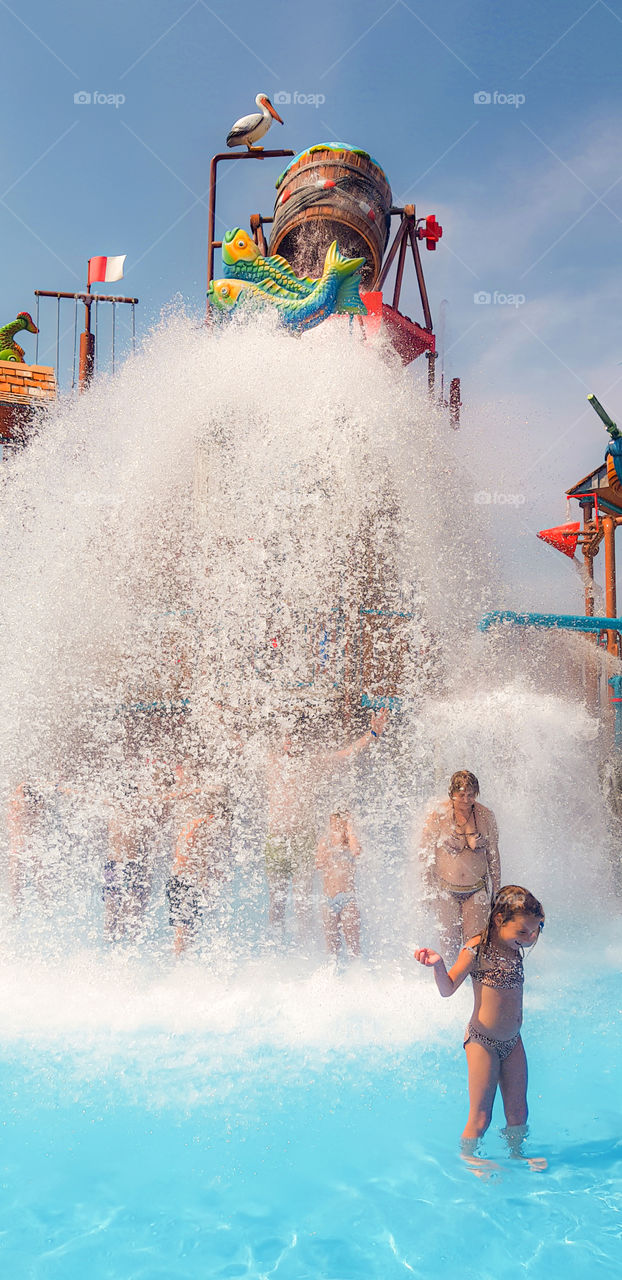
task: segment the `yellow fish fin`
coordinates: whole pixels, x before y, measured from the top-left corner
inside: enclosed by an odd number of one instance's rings
[[[280,271],[299,282],[308,285],[315,285],[318,280],[308,277],[298,277],[290,264],[280,255],[276,254],[264,259],[264,263],[272,265]]]
[[[324,268],[323,277],[331,270],[336,270],[339,276],[345,276],[351,275],[365,264],[366,259],[363,257],[350,259],[343,257],[339,251],[337,240],[334,240],[327,251]]]

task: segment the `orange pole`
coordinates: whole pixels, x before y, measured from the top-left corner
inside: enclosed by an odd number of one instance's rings
[[[586,616],[594,616],[593,580],[594,576],[594,572],[593,555],[589,549],[592,544],[584,542],[582,549],[587,579],[585,583],[585,612]],[[586,532],[593,516],[593,506],[590,504],[583,507],[583,531]]]
[[[585,691],[588,707],[596,713],[599,703],[598,672],[596,654],[595,650],[588,650],[585,657],[584,670],[584,679]],[[591,540],[583,543],[582,550],[586,574],[585,587],[585,616],[594,616],[594,555],[593,550],[594,544]],[[585,534],[589,529],[593,518],[593,504],[583,505],[583,529]],[[590,633],[588,638],[595,647],[598,642],[598,635]]]
[[[616,589],[615,540],[615,520],[610,516],[605,516],[603,520],[605,565],[606,617],[617,618]],[[610,653],[618,654],[618,634],[614,631],[607,631],[607,648]]]
[[[91,301],[90,290],[87,285],[88,292],[85,296],[85,329],[80,335],[79,364],[79,388],[81,392],[87,389],[91,381],[94,370],[95,339],[91,331],[90,316]]]

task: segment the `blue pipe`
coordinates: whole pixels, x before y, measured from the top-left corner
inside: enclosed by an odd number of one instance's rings
[[[520,626],[533,626],[543,628],[557,628],[585,632],[601,632],[605,630],[616,630],[622,632],[622,619],[566,615],[551,615],[531,613],[519,614],[512,611],[496,611],[484,615],[477,626],[483,633],[496,623],[508,623]],[[608,678],[608,683],[612,690],[611,700],[614,706],[614,743],[616,750],[622,751],[622,675],[618,674]]]
[[[593,617],[566,615],[554,615],[534,613],[517,613],[513,611],[494,611],[483,616],[478,624],[478,630],[485,632],[498,623],[508,623],[519,626],[532,626],[546,629],[557,628],[583,632],[594,632],[599,633],[606,630],[616,630],[622,633],[622,618]]]
[[[387,708],[390,712],[400,712],[402,705],[402,699],[395,696],[370,696],[366,693],[362,693],[360,707],[376,710],[383,708]]]

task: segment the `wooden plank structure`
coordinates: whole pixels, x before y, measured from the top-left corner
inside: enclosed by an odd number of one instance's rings
[[[321,276],[327,247],[337,238],[341,253],[348,257],[364,257],[366,261],[362,274],[363,287],[372,290],[379,275],[390,231],[392,195],[388,180],[377,162],[365,152],[316,146],[302,153],[294,159],[277,181],[277,191],[269,247],[269,254],[282,254],[299,275]]]
[[[52,367],[26,364],[18,362],[0,361],[0,443],[15,447],[25,444],[34,419],[36,410],[43,404],[48,404],[55,399],[57,390],[55,372]]]
[[[577,499],[583,508],[588,507],[594,508],[595,504],[601,509],[617,516],[622,515],[622,488],[613,471],[615,488],[611,478],[611,460],[609,456],[605,462],[577,482],[566,491],[566,497]]]

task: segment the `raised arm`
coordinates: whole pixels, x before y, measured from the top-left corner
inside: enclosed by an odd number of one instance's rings
[[[352,743],[336,751],[317,757],[324,763],[329,763],[353,757],[368,747],[373,741],[381,736],[388,722],[389,712],[385,707],[377,712],[372,712],[370,727],[367,731]]]
[[[447,971],[444,961],[439,954],[428,948],[417,948],[414,953],[415,959],[424,966],[433,968],[436,984],[441,996],[448,997],[454,994],[471,971],[476,957],[467,947],[463,947],[455,963],[449,971]]]

